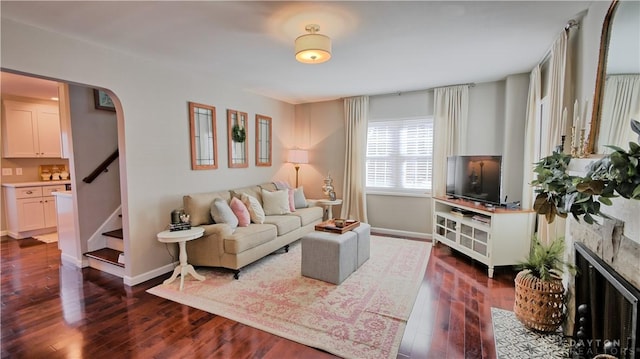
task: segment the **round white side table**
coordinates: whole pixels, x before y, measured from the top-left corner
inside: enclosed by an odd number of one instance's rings
[[[317,204],[325,207],[325,211],[326,217],[323,216],[323,220],[326,220],[333,219],[332,208],[332,206],[342,204],[342,199],[331,200],[327,199],[320,199],[315,201]]]
[[[158,241],[165,243],[179,243],[179,256],[180,264],[175,268],[171,277],[163,282],[164,284],[168,284],[172,282],[180,275],[180,291],[183,291],[184,279],[188,273],[198,280],[203,281],[205,277],[197,273],[193,267],[187,263],[186,241],[196,239],[202,237],[204,232],[203,228],[195,227],[187,230],[173,231],[166,230],[157,234]]]

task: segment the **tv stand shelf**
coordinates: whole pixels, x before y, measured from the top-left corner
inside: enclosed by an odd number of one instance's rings
[[[459,199],[451,199],[444,197],[433,197],[433,244],[440,242],[488,266],[488,277],[493,278],[494,266],[514,265],[528,257],[535,218],[535,212],[530,210],[516,210],[499,207],[488,207],[476,202]],[[464,214],[459,211],[463,210]]]

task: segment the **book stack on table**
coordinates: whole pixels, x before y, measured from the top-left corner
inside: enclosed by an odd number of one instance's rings
[[[191,229],[191,227],[190,223],[181,223],[173,224],[174,223],[170,224],[170,231],[174,231],[187,230]]]
[[[457,207],[451,209],[450,213],[455,215],[457,216],[466,217],[470,217],[474,215],[474,212],[467,210],[461,209],[463,208],[457,208]]]
[[[480,215],[477,214],[472,216],[472,220],[476,222],[481,223],[486,225],[490,225],[491,223],[491,217]]]

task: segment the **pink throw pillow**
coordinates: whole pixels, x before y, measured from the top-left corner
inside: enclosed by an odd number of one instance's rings
[[[293,212],[296,210],[294,197],[295,191],[294,189],[289,188],[288,190],[288,194],[290,211]]]
[[[250,216],[249,212],[247,208],[242,201],[235,197],[233,197],[230,203],[231,209],[238,219],[238,225],[241,227],[247,227],[250,222]]]

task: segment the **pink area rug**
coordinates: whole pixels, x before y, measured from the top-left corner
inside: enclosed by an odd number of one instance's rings
[[[312,347],[318,348],[345,358],[395,358],[410,314],[427,266],[431,245],[423,242],[376,236],[371,236],[371,258],[339,286],[301,276],[301,247],[299,241],[292,245],[289,252],[273,254],[244,268],[238,280],[234,280],[231,271],[199,267],[196,271],[207,278],[203,281],[197,281],[190,276],[186,278],[183,292],[179,291],[179,280],[149,289],[149,293],[227,318]]]

